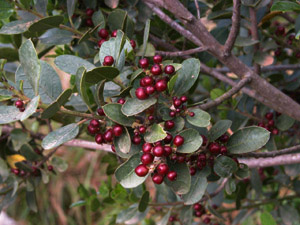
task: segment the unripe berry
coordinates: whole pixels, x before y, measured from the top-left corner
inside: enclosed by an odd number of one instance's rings
[[[184,138],[180,135],[176,135],[173,141],[173,144],[178,147],[184,144]]]
[[[167,82],[163,79],[159,80],[158,80],[155,85],[155,89],[159,92],[162,92],[166,90],[167,88]]]
[[[18,100],[15,102],[15,106],[20,109],[21,108],[25,107],[24,106],[24,104],[22,100]]]
[[[96,128],[100,126],[100,122],[98,120],[94,119],[90,121],[89,125],[90,125]]]
[[[217,143],[214,142],[209,145],[209,150],[212,154],[216,155],[220,153],[220,145]]]
[[[113,139],[113,131],[111,128],[107,130],[104,134],[104,140],[107,142],[111,142]]]
[[[102,45],[106,40],[104,39],[102,39],[97,42],[99,49]]]
[[[167,65],[166,67],[165,65],[164,71],[166,74],[171,75],[175,72],[175,69],[173,65]]]
[[[141,162],[145,165],[151,164],[153,162],[154,158],[154,156],[150,153],[144,153],[141,157]]]
[[[141,142],[141,137],[139,136],[134,136],[132,142],[134,143],[132,144],[139,145]]]
[[[164,147],[163,147],[160,145],[156,146],[153,148],[153,155],[157,157],[160,157],[164,155]]]
[[[115,30],[111,33],[111,37],[116,37],[117,35],[117,30]]]
[[[123,130],[122,126],[118,125],[115,125],[113,128],[113,130],[114,136],[118,137],[122,135],[123,131]]]
[[[89,8],[87,8],[86,10],[86,14],[89,18],[90,17],[94,14],[94,10]]]
[[[154,146],[150,143],[147,143],[147,142],[143,144],[142,149],[144,153],[150,153],[153,147]]]
[[[141,100],[147,99],[148,97],[148,95],[145,88],[141,87],[140,87],[136,89],[135,93],[137,98]]]
[[[158,168],[156,168],[158,173],[162,175],[166,175],[167,174],[169,170],[169,166],[168,165],[164,163],[160,163],[157,167]]]
[[[175,122],[171,120],[167,120],[169,121],[165,121],[164,126],[165,128],[169,130],[173,128],[175,126]]]
[[[154,63],[158,64],[162,63],[163,58],[162,57],[161,55],[155,55],[153,58]]]
[[[171,142],[173,138],[173,136],[169,133],[167,133],[167,135],[164,139],[164,143],[167,144],[171,143]]]
[[[147,175],[149,170],[148,169],[145,165],[142,164],[140,165],[135,168],[135,172],[138,176],[143,177]]]
[[[109,35],[108,31],[105,29],[100,29],[98,32],[98,36],[102,38],[103,39],[107,39]]]
[[[177,176],[177,173],[174,171],[170,171],[169,173],[168,171],[167,178],[171,181],[172,181],[176,180]]]
[[[146,69],[149,65],[149,60],[147,58],[143,58],[139,60],[139,64],[141,68]]]
[[[162,183],[164,178],[162,178],[164,177],[159,174],[154,174],[152,178],[152,181],[156,184],[161,184]]]
[[[103,135],[99,133],[99,135],[98,133],[95,137],[95,141],[97,144],[101,144],[104,143],[104,139]]]
[[[172,153],[172,148],[169,146],[164,146],[164,155],[167,156],[171,155]]]
[[[162,70],[160,66],[161,65],[155,64],[151,67],[150,71],[152,74],[156,76],[161,74],[162,72]]]

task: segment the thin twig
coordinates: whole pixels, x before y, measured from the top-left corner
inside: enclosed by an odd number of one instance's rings
[[[258,25],[257,21],[256,12],[255,8],[251,7],[249,7],[250,18],[251,24],[251,28],[250,26],[251,31],[252,39],[257,41],[259,40],[258,31]],[[260,65],[256,63],[254,63],[254,71],[258,74],[260,74]],[[254,45],[254,50],[256,53],[259,49],[259,43],[258,43]]]
[[[198,0],[194,0],[196,9],[197,11],[197,19],[200,19],[201,18],[199,5],[198,2]]]
[[[224,46],[224,56],[229,56],[234,45],[236,39],[238,35],[240,26],[240,7],[241,3],[240,0],[233,0],[233,6],[232,23],[232,27],[231,27],[229,35]]]
[[[169,51],[171,52],[163,51],[156,51],[156,53],[162,55],[162,56],[171,57],[179,57],[183,56],[190,55],[197,53],[202,52],[207,50],[207,48],[203,47],[199,47],[197,48],[191,49],[183,51],[175,51],[177,52]]]
[[[49,160],[51,156],[55,154],[55,153],[58,149],[60,147],[58,147],[54,149],[49,153],[37,164],[36,165],[37,168],[40,168],[43,164]]]
[[[274,65],[266,66],[261,68],[261,72],[265,72],[278,71],[295,70],[300,70],[300,64],[290,64],[286,65]],[[214,69],[218,72],[226,73],[231,72],[229,68],[225,67],[221,68]],[[253,69],[255,68],[250,68]]]
[[[219,97],[214,100],[208,102],[199,106],[201,109],[206,110],[212,107],[219,105],[231,97],[244,87],[247,83],[251,81],[251,77],[247,76],[241,80],[227,92],[223,94],[223,95]]]

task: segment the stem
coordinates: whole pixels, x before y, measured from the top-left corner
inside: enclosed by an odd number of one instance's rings
[[[162,55],[162,56],[173,57],[177,57],[189,55],[205,51],[208,49],[204,47],[199,47],[197,48],[191,49],[183,51],[168,52],[162,51],[156,51],[156,53]]]

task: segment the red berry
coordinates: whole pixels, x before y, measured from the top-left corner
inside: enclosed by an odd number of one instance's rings
[[[273,118],[273,114],[274,113],[270,112],[265,114],[265,118],[268,120],[272,120]]]
[[[213,144],[212,142],[209,146],[209,150],[211,153],[216,155],[220,153],[220,145],[219,144],[214,142]]]
[[[220,150],[220,154],[225,155],[226,155],[228,151],[226,146],[221,146]]]
[[[94,25],[92,19],[88,18],[86,21],[86,26],[91,27],[95,26]]]
[[[194,117],[195,115],[195,113],[194,112],[190,112],[189,115],[190,117]]]
[[[112,144],[111,146],[111,150],[114,152],[116,152],[115,146]]]
[[[141,126],[140,128],[139,126],[139,132],[142,134],[146,132],[146,127],[145,126]]]
[[[177,158],[177,162],[180,163],[184,163],[186,159],[187,158],[183,155],[178,155]]]
[[[161,66],[157,64],[155,64],[151,67],[150,71],[153,75],[157,75],[156,76],[161,74],[162,72]]]
[[[279,130],[275,128],[273,129],[272,130],[272,134],[274,135],[278,135],[279,134]]]
[[[167,174],[169,170],[169,166],[168,165],[164,163],[160,163],[157,167],[158,168],[156,168],[158,173],[162,175],[166,175]]]
[[[169,146],[164,146],[164,155],[167,156],[171,155],[172,153],[172,148]]]
[[[278,36],[286,34],[285,33],[285,28],[282,26],[278,26],[275,32],[275,34]]]
[[[140,85],[143,87],[150,86],[153,84],[153,78],[149,76],[147,76],[143,77],[140,81]]]
[[[206,155],[204,153],[200,153],[198,156],[198,161],[206,161]]]
[[[104,39],[102,39],[97,42],[98,44],[99,49],[106,40]]]
[[[147,99],[148,97],[148,95],[145,88],[141,87],[140,87],[136,89],[135,93],[137,98],[141,100]]]
[[[23,107],[19,109],[20,112],[24,112],[25,111],[25,107]]]
[[[103,39],[107,39],[109,35],[108,31],[105,29],[100,29],[98,32],[98,36],[102,38]]]
[[[25,107],[24,106],[24,104],[22,100],[18,100],[15,102],[15,106],[20,109],[21,108]]]
[[[201,211],[196,211],[195,214],[196,217],[201,217],[203,214],[203,212]]]
[[[152,181],[156,184],[161,184],[162,183],[164,178],[163,177],[162,175],[158,174],[154,174],[152,178]]]
[[[181,111],[180,107],[179,109],[178,107],[175,111],[177,112],[175,113],[180,113]]]
[[[208,217],[204,218],[203,223],[208,224],[209,224],[211,220],[209,219],[211,218]]]
[[[87,128],[89,133],[93,135],[94,134],[98,133],[99,132],[99,128],[97,127],[96,127],[89,125]]]
[[[89,18],[90,17],[93,15],[94,11],[93,9],[87,8],[86,10],[86,14]]]
[[[116,37],[117,35],[117,30],[115,30],[111,33],[111,37]]]
[[[23,177],[24,176],[26,175],[26,172],[23,170],[21,170],[19,175]]]
[[[136,135],[137,136],[134,136],[132,140],[133,144],[138,145],[141,143],[141,137]]]
[[[147,143],[147,142],[143,144],[142,149],[144,153],[150,153],[153,147],[154,146],[150,143]]]
[[[228,142],[229,138],[230,137],[226,134],[223,134],[219,139],[220,141],[224,143]]]
[[[178,135],[176,135],[173,141],[173,144],[177,146],[178,147],[184,144],[184,138],[182,136]]]
[[[109,66],[113,65],[114,61],[114,58],[111,56],[105,56],[104,58],[103,65],[105,66]]]
[[[147,58],[143,58],[139,60],[139,64],[141,68],[146,69],[149,65],[149,60]]]
[[[278,57],[280,56],[282,52],[280,48],[279,48],[275,50],[274,54],[277,58]]]
[[[173,222],[176,221],[176,217],[174,216],[170,216],[169,221],[169,222]]]
[[[122,135],[123,131],[123,130],[122,126],[118,125],[115,125],[113,128],[113,130],[114,136],[118,137]]]
[[[300,57],[300,51],[296,53],[295,56],[295,57],[299,59]]]
[[[125,99],[123,98],[121,98],[116,102],[123,105],[125,103]]]
[[[166,74],[171,75],[175,72],[175,70],[174,66],[170,65],[166,65],[168,66],[165,66],[164,71]]]
[[[164,139],[164,143],[167,144],[171,143],[171,142],[173,138],[173,136],[169,133],[167,133],[167,135]]]
[[[175,108],[178,108],[182,105],[182,101],[179,99],[175,99],[177,100],[173,101],[173,104]]]
[[[154,117],[155,116],[152,115],[148,116],[148,120],[151,121],[155,120],[154,119]]]
[[[193,207],[195,211],[199,211],[203,209],[203,206],[201,204],[197,203],[195,203]]]
[[[155,90],[154,86],[147,86],[146,89],[146,91],[148,95],[152,95],[155,91]]]
[[[175,117],[176,116],[176,112],[172,111],[170,111],[169,116],[171,117]]]
[[[148,169],[145,165],[142,164],[140,165],[135,168],[135,172],[138,176],[143,177],[147,175],[149,170]]]
[[[96,128],[100,126],[100,122],[98,120],[94,119],[90,121],[89,125],[90,125]]]
[[[101,144],[104,143],[104,139],[103,135],[99,133],[99,135],[98,133],[95,137],[95,141],[97,144]]]
[[[55,168],[51,165],[48,165],[47,169],[48,167],[48,171],[53,171],[54,169]]]
[[[195,175],[197,170],[196,169],[195,167],[190,167],[190,174],[191,176]]]
[[[151,164],[153,162],[154,158],[154,156],[150,153],[144,153],[141,157],[141,162],[145,165]]]
[[[162,92],[166,90],[167,88],[167,82],[163,79],[159,80],[158,80],[155,85],[155,89],[159,92]]]
[[[159,157],[163,156],[164,154],[164,147],[160,145],[157,146],[156,146],[153,148],[153,152],[154,156]]]
[[[188,100],[186,96],[182,96],[180,99],[183,103],[186,102],[188,101],[186,100]]]
[[[164,126],[165,128],[169,130],[173,128],[175,126],[175,122],[171,120],[167,120],[169,121],[165,121]]]
[[[295,39],[295,35],[294,34],[290,34],[292,35],[289,35],[288,39],[292,41],[293,40]]]
[[[136,42],[134,40],[130,40],[130,43],[133,49],[137,48],[136,47]]]
[[[21,170],[12,168],[11,171],[13,173],[16,175],[19,175],[20,171]]]
[[[154,63],[158,64],[162,63],[163,58],[162,57],[161,55],[155,55],[153,58]]]
[[[172,181],[176,180],[177,176],[177,173],[174,171],[170,171],[169,173],[168,171],[167,178],[171,181]]]
[[[274,120],[269,120],[268,122],[268,126],[273,127],[275,123],[274,124]]]
[[[113,139],[113,133],[114,135],[113,128],[112,130],[111,128],[107,130],[104,134],[104,140],[107,142],[111,142]]]
[[[97,111],[98,115],[103,116],[105,116],[104,110],[101,108],[97,109]]]
[[[260,127],[261,127],[265,128],[265,124],[263,122],[259,122],[258,125]]]

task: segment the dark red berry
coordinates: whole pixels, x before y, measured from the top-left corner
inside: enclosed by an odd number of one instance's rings
[[[104,139],[103,135],[99,133],[99,135],[98,133],[95,137],[95,141],[97,144],[101,144],[104,143]]]
[[[173,128],[175,126],[175,122],[171,120],[167,120],[169,121],[165,121],[164,126],[165,128],[169,130]]]
[[[172,181],[176,180],[177,176],[177,173],[174,171],[170,171],[169,173],[168,171],[167,178],[171,181]]]
[[[164,147],[160,145],[157,146],[156,146],[153,148],[153,152],[154,156],[159,157],[163,156],[164,154]]]
[[[195,214],[196,217],[201,217],[203,214],[203,212],[201,211],[196,211]]]
[[[101,108],[97,109],[97,111],[98,115],[103,116],[105,116],[104,110]]]
[[[116,150],[114,145],[111,145],[111,150],[114,152],[116,152]]]
[[[111,142],[113,139],[113,133],[114,135],[113,128],[112,130],[111,128],[107,130],[104,134],[104,140],[107,142]]]
[[[25,111],[25,107],[23,107],[19,109],[20,112],[24,112]]]
[[[155,55],[153,58],[154,63],[158,64],[162,63],[163,58],[162,57],[161,55]]]
[[[132,140],[133,144],[138,145],[141,143],[141,137],[139,136],[134,136]]]
[[[199,211],[203,209],[203,206],[201,204],[197,203],[195,203],[193,207],[195,211]]]
[[[274,135],[278,135],[279,134],[279,130],[277,128],[273,128],[275,129],[272,129],[272,134]]]
[[[155,89],[159,92],[162,92],[166,90],[167,88],[167,82],[163,79],[159,80],[158,80],[155,85]]]
[[[200,153],[198,156],[198,161],[206,161],[206,155],[204,153]]]
[[[89,133],[93,135],[94,134],[98,133],[99,132],[99,128],[89,125],[87,128]]]
[[[156,168],[158,173],[162,175],[166,175],[167,174],[169,170],[169,166],[168,165],[164,163],[160,163],[157,167],[158,168]]]
[[[166,65],[168,66],[165,66],[164,71],[166,74],[171,75],[175,72],[175,70],[174,66],[170,65]]]
[[[123,131],[123,130],[122,126],[118,125],[115,125],[113,128],[113,130],[114,136],[118,137],[122,135]]]
[[[296,53],[295,56],[295,57],[299,59],[300,57],[300,51]]]
[[[105,66],[109,66],[113,65],[114,61],[114,58],[111,56],[105,56],[104,58],[103,65]]]
[[[89,124],[94,127],[96,127],[96,128],[100,126],[100,122],[98,120],[94,119],[92,120],[91,120]]]
[[[164,146],[164,155],[167,156],[171,155],[172,153],[172,148],[169,146]]]
[[[22,177],[26,175],[26,172],[23,170],[21,170],[19,175]]]
[[[47,169],[48,167],[48,171],[53,171],[54,169],[55,168],[51,165],[48,165]]]
[[[190,117],[194,117],[195,115],[195,113],[194,112],[190,112],[189,115]]]
[[[180,107],[179,109],[178,107],[175,111],[177,112],[175,113],[180,113],[181,111]]]
[[[104,39],[102,39],[97,42],[98,44],[99,49],[106,40]]]
[[[146,127],[145,126],[141,126],[140,128],[139,126],[139,132],[142,134],[146,132]]]
[[[184,144],[184,139],[181,135],[177,135],[174,137],[173,144],[178,147]]]
[[[156,76],[161,74],[162,72],[161,66],[157,64],[155,64],[151,67],[150,71],[152,74]]]
[[[143,58],[139,60],[139,64],[141,68],[145,69],[148,68],[149,64],[149,60],[147,58]]]
[[[121,98],[116,102],[123,105],[125,103],[125,99],[123,98]]]
[[[94,25],[92,19],[88,18],[86,21],[86,26],[91,27],[95,26]]]
[[[223,134],[219,139],[220,141],[224,143],[228,142],[229,138],[230,137],[226,134]]]
[[[258,125],[260,127],[261,127],[265,128],[265,124],[263,122],[259,122]]]
[[[94,14],[94,10],[89,8],[87,8],[86,10],[86,14],[89,18],[90,17]]]
[[[220,154],[225,155],[226,155],[228,151],[226,146],[221,146],[220,150]]]
[[[274,120],[269,120],[268,122],[268,126],[273,127],[275,123]]]
[[[152,181],[156,184],[161,184],[162,183],[164,178],[163,177],[162,175],[158,174],[154,174],[152,178]]]
[[[13,173],[16,175],[19,175],[20,171],[21,170],[12,168],[11,171]]]
[[[285,28],[282,26],[278,26],[275,32],[276,35],[279,36],[281,35],[282,37],[285,33]]]
[[[154,160],[154,156],[150,153],[144,153],[141,157],[141,162],[146,165],[151,164],[153,161]]]
[[[147,86],[146,89],[146,91],[148,95],[152,95],[155,91],[155,90],[154,86]]]
[[[272,120],[273,118],[273,114],[274,113],[270,112],[265,114],[265,118],[268,120]]]
[[[279,48],[275,50],[274,54],[277,58],[278,57],[280,56],[282,52],[280,48]]]
[[[179,99],[175,99],[177,100],[173,101],[173,104],[175,108],[178,108],[182,105],[182,101]]]
[[[143,144],[142,149],[144,153],[150,153],[153,147],[154,146],[150,143],[147,143],[147,142]]]
[[[145,165],[142,164],[140,165],[135,168],[135,172],[138,176],[143,177],[147,175],[149,170],[148,169]]]
[[[190,167],[190,174],[191,176],[195,175],[197,170],[196,169],[195,167]]]
[[[140,81],[140,85],[143,87],[149,86],[153,85],[153,78],[149,76],[147,76],[143,77]]]
[[[134,40],[130,40],[130,43],[133,49],[137,48],[136,47],[136,42]]]
[[[289,35],[288,39],[292,41],[293,40],[295,39],[295,35],[294,34],[290,34],[292,35]]]
[[[169,114],[170,117],[175,117],[176,116],[176,112],[172,111],[170,111]]]
[[[155,120],[154,119],[154,117],[155,116],[152,115],[148,116],[148,120],[151,121]]]
[[[204,218],[203,223],[208,224],[209,224],[211,220],[209,219],[211,218],[208,217]]]
[[[140,87],[136,89],[135,93],[137,98],[141,100],[147,99],[148,97],[148,95],[145,88],[141,87]]]
[[[214,142],[209,145],[209,150],[212,154],[216,155],[220,153],[220,145],[217,143]]]
[[[169,222],[173,222],[176,221],[176,217],[174,216],[170,216],[169,218]]]
[[[186,159],[187,158],[183,155],[178,155],[177,158],[177,162],[180,163],[184,163]]]
[[[98,32],[98,36],[102,38],[103,39],[107,39],[109,35],[108,31],[105,29],[100,29]]]
[[[15,106],[20,109],[21,108],[25,107],[24,106],[24,104],[22,100],[18,100],[15,102]]]
[[[181,96],[180,100],[184,103],[188,101],[186,100],[188,100],[186,96]]]
[[[111,37],[116,37],[117,35],[117,30],[115,30],[111,33]]]
[[[173,138],[173,136],[169,133],[167,133],[167,135],[164,139],[164,143],[167,144],[171,143],[171,142]]]

